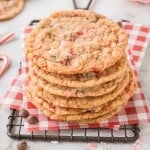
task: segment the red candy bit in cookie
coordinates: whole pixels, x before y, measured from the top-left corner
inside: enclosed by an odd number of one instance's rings
[[[38,55],[34,55],[32,56],[34,59],[38,59],[40,57]]]
[[[59,62],[64,65],[69,65],[70,63],[70,58],[68,57],[62,61]]]
[[[23,141],[19,141],[17,145],[17,150],[26,150],[27,148],[27,144],[25,140],[21,140]]]
[[[92,70],[94,72],[98,72],[99,70],[99,68],[95,67],[93,67]]]
[[[4,4],[3,6],[1,3],[0,8],[1,13],[3,13],[4,10],[5,12],[5,9]]]
[[[83,32],[81,31],[77,32],[76,34],[79,36],[83,35]]]
[[[65,91],[65,96],[68,98],[72,97],[74,93],[71,92],[73,91]]]

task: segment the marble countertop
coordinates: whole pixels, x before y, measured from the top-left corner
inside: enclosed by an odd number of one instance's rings
[[[6,54],[11,60],[11,66],[7,72],[0,79],[0,100],[8,88],[12,79],[13,79],[16,74],[18,69],[19,63],[21,61],[21,57],[22,51],[20,43],[20,36],[21,28],[27,25],[31,20],[36,19],[42,18],[46,16],[55,11],[60,10],[73,9],[72,0],[26,0],[26,4],[24,9],[22,13],[13,19],[8,21],[0,22],[0,31],[6,30],[14,32],[17,35],[16,40],[7,44],[0,46],[0,52]],[[130,22],[145,24],[150,25],[150,5],[141,5],[143,4],[132,3],[127,0],[95,0],[91,8],[93,10],[101,13],[112,19],[117,20],[124,19],[132,21]],[[28,141],[28,146],[29,144],[28,150],[44,150],[55,149],[60,150],[64,149],[81,150],[86,149],[87,145],[86,143],[63,143],[55,144],[48,142],[39,142]],[[6,134],[6,130],[7,118],[9,114],[9,110],[5,108],[1,108],[0,111],[0,150],[15,150],[16,146],[17,140],[13,140],[9,138]],[[143,87],[146,96],[149,104],[150,104],[150,91],[149,93],[150,85],[150,66],[149,68],[150,60],[150,48],[149,46],[140,71],[140,77]],[[150,136],[150,125],[143,125],[139,128],[141,128],[141,137],[142,143],[139,150],[149,150],[150,148],[149,142]],[[130,144],[109,144],[110,150],[119,150],[120,148],[123,150],[134,150],[133,142]],[[99,150],[106,150],[105,144],[97,144]],[[85,0],[81,2],[85,3]]]

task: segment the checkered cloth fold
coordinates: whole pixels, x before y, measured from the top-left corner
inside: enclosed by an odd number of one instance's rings
[[[53,130],[63,129],[82,128],[95,128],[100,127],[113,128],[117,128],[121,125],[128,124],[136,124],[149,123],[150,121],[150,112],[145,99],[139,79],[138,82],[138,89],[136,93],[129,101],[126,107],[121,110],[118,114],[107,120],[100,123],[90,124],[75,124],[71,123],[54,121],[49,119],[40,111],[31,104],[28,100],[23,93],[23,79],[28,69],[28,66],[26,61],[24,60],[22,64],[22,68],[20,69],[18,74],[14,80],[13,78],[13,80],[10,87],[6,93],[4,97],[3,104],[6,105],[11,108],[18,109],[21,107],[23,107],[28,110],[31,114],[35,115],[39,119],[39,123],[35,125],[31,125],[26,122],[25,123],[25,128],[29,131]],[[123,23],[123,27],[129,37],[129,46],[127,49],[128,58],[131,64],[135,71],[136,76],[138,76],[138,71],[142,63],[143,58],[145,54],[145,52],[148,46],[148,42],[150,38],[150,27],[144,26],[139,24]],[[23,36],[25,37],[31,32],[33,27],[26,27],[23,31]]]

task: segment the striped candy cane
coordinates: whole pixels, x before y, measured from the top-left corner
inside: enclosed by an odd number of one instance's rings
[[[0,68],[0,76],[7,70],[10,64],[10,60],[9,59],[6,55],[2,54],[0,54],[0,61],[4,61],[3,62]]]
[[[12,41],[14,39],[15,35],[12,31],[11,33],[9,33],[4,36],[0,38],[0,45],[1,45],[8,42]]]
[[[150,0],[130,0],[133,2],[137,2],[145,4],[150,4]]]

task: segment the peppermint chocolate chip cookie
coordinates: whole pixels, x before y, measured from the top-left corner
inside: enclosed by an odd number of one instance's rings
[[[62,74],[69,74],[84,73],[93,71],[97,71],[101,72],[107,68],[113,65],[124,55],[124,51],[127,46],[127,37],[125,33],[118,25],[118,24],[103,16],[94,12],[89,11],[85,10],[75,10],[71,11],[62,11],[55,13],[44,19],[35,27],[29,37],[26,43],[26,56],[33,62],[39,66],[50,72]]]
[[[21,12],[24,6],[24,0],[0,0],[0,21],[9,19],[14,17]]]
[[[127,70],[128,69],[127,60],[126,56],[124,56],[116,63],[112,66],[106,69],[102,72],[89,72],[87,73],[70,75],[66,74],[65,75],[63,74],[50,73],[45,70],[44,69],[39,67],[35,64],[33,64],[29,63],[29,68],[35,72],[38,76],[54,84],[60,85],[63,86],[78,88],[84,88],[96,86],[101,84],[115,79],[120,77],[121,75],[122,77]]]

